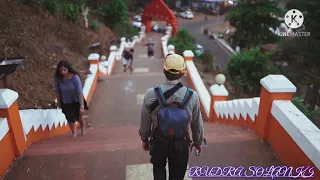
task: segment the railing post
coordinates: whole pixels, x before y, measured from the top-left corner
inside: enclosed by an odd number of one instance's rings
[[[168,53],[171,54],[175,54],[175,49],[174,45],[168,45],[167,49],[168,47]]]
[[[139,36],[133,36],[133,42],[135,43],[140,42],[139,38],[137,37]]]
[[[284,76],[282,75],[268,75],[260,80],[260,82],[262,86],[260,97],[260,101],[258,114],[257,119],[254,123],[254,125],[258,134],[262,140],[266,140],[267,138],[267,134],[266,134],[268,126],[268,121],[267,123],[268,116],[270,116],[272,104],[274,100],[292,100],[293,93],[297,92],[296,91],[296,88],[292,82]]]
[[[146,25],[142,24],[140,28],[141,31],[139,31],[143,33],[143,37],[146,33],[146,29],[147,29]]]
[[[110,52],[116,52],[117,51],[117,47],[114,45],[110,47]]]
[[[172,28],[171,24],[168,24],[166,32],[166,34],[170,36],[171,38],[172,34]]]
[[[121,40],[120,49],[122,48],[122,50],[123,50],[128,47],[129,47],[128,42],[127,44],[126,39],[127,38],[123,37],[119,40]]]
[[[98,69],[98,76],[100,76],[99,62],[100,56],[100,55],[96,53],[92,53],[88,56],[89,64],[96,64]]]
[[[185,61],[193,61],[194,55],[194,54],[191,50],[187,50],[183,52],[183,54]]]
[[[168,52],[168,48],[166,52],[165,49],[165,48],[167,44],[167,40],[166,36],[164,36],[162,37],[161,38],[162,44],[161,42],[163,51],[164,54],[164,57],[167,56]]]
[[[111,65],[109,61],[108,64],[108,75],[111,75],[112,71],[113,72],[116,62],[115,62],[117,59],[116,55],[117,57],[117,47],[113,45],[113,46],[110,47],[110,55],[111,53],[115,53],[115,55],[112,63]]]
[[[126,42],[126,38],[124,37],[123,37],[120,39],[121,43],[121,44]]]
[[[0,89],[0,117],[6,117],[8,121],[9,131],[13,134],[15,147],[16,147],[16,153],[15,151],[16,156],[21,156],[23,153],[26,146],[26,137],[23,129],[22,122],[20,116],[17,100],[19,96],[18,93],[9,89]]]
[[[194,55],[194,54],[191,50],[187,50],[183,52],[183,54],[185,62],[189,61],[193,61]],[[192,86],[193,86],[193,83],[190,75],[188,70],[186,68],[186,75],[190,77],[189,79],[188,77],[189,84]],[[194,88],[195,88],[195,87],[191,87]]]
[[[139,39],[141,42],[144,37],[144,32],[139,32]]]
[[[225,76],[223,74],[219,74],[215,77],[216,81],[216,84],[215,84],[210,87],[211,97],[210,106],[210,110],[209,121],[213,121],[218,120],[218,117],[215,111],[214,105],[216,101],[223,101],[227,100],[228,94],[228,92],[224,85],[224,84],[226,80]]]
[[[89,53],[88,59],[90,64],[99,64],[100,55],[96,53],[91,53],[90,55]]]

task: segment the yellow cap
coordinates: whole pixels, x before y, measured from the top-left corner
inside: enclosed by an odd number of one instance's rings
[[[164,64],[164,69],[169,72],[173,74],[176,74],[185,73],[186,68],[184,59],[181,55],[177,54],[168,54],[166,58]],[[172,71],[170,70],[175,70],[178,72]]]

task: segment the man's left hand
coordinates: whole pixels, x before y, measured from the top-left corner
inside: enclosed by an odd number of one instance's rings
[[[84,107],[80,107],[80,115],[84,115],[85,114],[85,110]]]

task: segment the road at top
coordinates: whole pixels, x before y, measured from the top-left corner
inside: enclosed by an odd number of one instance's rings
[[[209,39],[209,37],[203,34],[201,28],[202,30],[202,27],[208,24],[212,24],[225,21],[223,20],[225,19],[221,17],[220,19],[211,19],[206,22],[203,20],[192,20],[188,21],[184,20],[180,22],[179,23],[179,29],[185,28],[196,38],[196,42],[204,47],[204,49],[210,50],[216,57],[216,63],[220,68],[224,68],[227,66],[228,60],[231,54],[226,50],[221,47],[216,41],[216,40]]]

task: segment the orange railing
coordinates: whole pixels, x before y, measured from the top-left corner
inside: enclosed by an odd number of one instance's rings
[[[201,103],[201,107],[207,121],[212,122],[216,122],[249,127],[255,130],[262,140],[269,142],[276,154],[284,164],[295,167],[302,166],[313,166],[315,171],[314,178],[309,179],[320,179],[320,130],[291,102],[293,94],[296,92],[296,87],[284,75],[269,75],[260,80],[262,87],[260,97],[241,99],[227,100],[228,92],[223,84],[215,84],[210,87],[210,93],[206,88],[193,62],[194,54],[190,50],[184,52],[188,74],[189,84],[198,92]]]
[[[7,89],[0,89],[0,147],[1,151],[0,156],[0,178],[5,174],[7,169],[16,158],[22,155],[26,147],[34,142],[64,133],[69,132],[70,128],[67,126],[67,122],[63,113],[58,109],[37,109],[19,110],[17,101],[19,96],[17,92]],[[101,55],[94,53],[89,55],[88,58],[90,65],[89,71],[92,73],[87,76],[83,89],[83,93],[88,103],[90,103],[98,81],[99,76],[104,75],[111,75],[114,69],[118,54],[122,55],[123,47],[128,45],[124,39],[121,44],[121,48],[117,49],[114,45],[110,47],[110,54],[108,60],[109,65],[107,67],[99,61]],[[134,42],[130,43],[132,47],[136,42],[140,42],[145,36],[144,32],[140,32],[140,36],[134,38]]]

